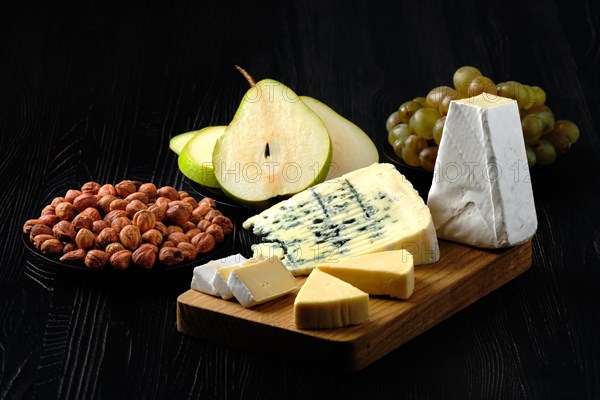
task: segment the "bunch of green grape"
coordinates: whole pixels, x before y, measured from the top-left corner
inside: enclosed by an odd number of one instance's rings
[[[464,66],[457,69],[453,76],[453,86],[439,86],[434,88],[424,97],[417,97],[404,103],[387,118],[386,125],[388,136],[388,142],[392,146],[394,153],[410,166],[421,167],[428,171],[433,171],[450,101],[476,96],[483,92],[516,100],[520,111],[521,123],[529,166],[552,164],[559,155],[566,153],[579,138],[579,130],[576,124],[567,120],[555,120],[554,114],[546,104],[546,93],[542,88],[511,81],[496,84],[488,77],[483,75],[476,67]]]

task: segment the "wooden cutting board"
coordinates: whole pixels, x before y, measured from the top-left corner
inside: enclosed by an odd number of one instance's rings
[[[441,258],[436,264],[415,266],[415,289],[411,299],[404,301],[380,297],[370,297],[371,320],[361,325],[337,329],[317,330],[300,330],[295,327],[293,316],[293,302],[297,292],[251,309],[244,309],[235,300],[227,301],[191,290],[179,295],[177,302],[177,328],[182,333],[191,335],[210,341],[266,356],[288,360],[318,369],[346,373],[358,371],[524,272],[532,265],[531,242],[503,250],[483,250],[440,240]],[[299,288],[306,278],[298,278]]]

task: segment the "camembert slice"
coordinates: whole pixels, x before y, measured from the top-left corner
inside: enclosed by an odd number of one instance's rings
[[[219,295],[218,291],[215,288],[212,283],[216,272],[219,268],[227,267],[241,263],[248,260],[240,254],[235,254],[216,260],[212,260],[204,264],[194,268],[191,284],[191,289],[215,296]]]
[[[414,274],[413,257],[407,250],[399,250],[367,254],[348,258],[341,260],[337,263],[326,263],[317,265],[317,269],[336,277],[371,295],[385,295],[407,300],[412,295],[414,288]]]
[[[337,328],[364,323],[369,319],[369,295],[357,288],[342,280],[315,268],[311,273],[297,295],[293,306],[295,324],[298,329],[320,329]]]

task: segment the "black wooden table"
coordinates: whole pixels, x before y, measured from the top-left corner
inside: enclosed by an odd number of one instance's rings
[[[189,2],[179,5],[108,2],[22,3],[0,12],[0,171],[3,193],[0,197],[0,399],[213,398],[303,399],[335,394],[337,398],[447,398],[456,399],[505,398],[600,398],[600,262],[600,174],[599,118],[600,12],[595,2],[457,2],[325,2]],[[497,81],[516,80],[544,87],[554,113],[579,124],[582,139],[552,166],[532,172],[539,228],[533,242],[533,266],[528,272],[365,369],[351,376],[321,372],[180,335],[176,327],[176,296],[189,287],[190,272],[157,283],[131,282],[125,285],[66,276],[46,267],[24,247],[20,233],[24,221],[37,215],[52,198],[87,181],[114,182],[131,178],[194,192],[189,181],[178,171],[176,155],[168,149],[169,138],[181,132],[229,122],[248,85],[232,67],[241,64],[257,78],[271,77],[328,104],[368,132],[381,149],[385,139],[385,119],[401,103],[451,81],[453,71],[461,65],[472,64]],[[402,170],[424,191],[428,176]]]

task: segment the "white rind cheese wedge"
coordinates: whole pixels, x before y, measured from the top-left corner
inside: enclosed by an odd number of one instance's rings
[[[501,248],[520,244],[528,240],[536,233],[537,219],[517,101],[484,93],[475,97],[451,102],[443,132],[436,163],[433,182],[427,199],[438,237],[483,248]]]
[[[221,259],[209,261],[208,263],[195,267],[193,271],[193,275],[190,288],[213,296],[219,296],[218,292],[214,287],[212,283],[215,273],[220,268],[235,265],[248,260],[240,254],[235,254]]]
[[[369,298],[368,294],[342,280],[317,269],[311,272],[295,298],[293,310],[295,324],[298,329],[320,329],[339,328],[351,325],[361,324],[369,319]]]
[[[290,272],[285,267],[277,257],[266,259],[252,260],[243,264],[241,268],[232,270],[227,283],[228,287],[241,305],[246,308],[261,304],[289,293],[295,289],[297,285],[296,280]]]
[[[367,254],[349,258],[342,260],[338,263],[326,263],[317,265],[316,269],[334,276],[371,295],[385,295],[407,300],[412,295],[414,288],[414,274],[413,257],[407,250],[399,250]]]
[[[252,228],[254,233],[262,237],[262,244],[252,246],[254,257],[280,257],[285,266],[295,275],[305,275],[310,273],[317,263],[338,261],[351,256],[404,248],[413,254],[415,265],[436,262],[439,258],[439,248],[431,215],[429,210],[410,182],[390,164],[377,163],[317,185],[281,202],[244,222],[244,229]]]
[[[228,300],[234,297],[233,293],[231,291],[228,286],[227,282],[233,270],[240,268],[243,264],[241,265],[235,265],[221,268],[217,269],[214,275],[212,283],[213,286],[216,290],[219,296],[221,296],[224,300]]]

